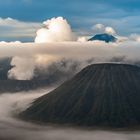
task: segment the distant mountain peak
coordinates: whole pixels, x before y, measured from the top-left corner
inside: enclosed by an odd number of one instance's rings
[[[112,35],[105,33],[101,34],[97,34],[88,40],[89,41],[99,40],[100,41],[105,41],[107,43],[112,42],[116,42],[117,38],[116,38]]]

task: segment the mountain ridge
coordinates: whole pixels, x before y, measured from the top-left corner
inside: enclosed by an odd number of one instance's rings
[[[88,41],[92,41],[96,40],[103,41],[107,43],[112,42],[116,42],[117,40],[117,38],[112,35],[105,33],[101,34],[97,34],[89,39]]]

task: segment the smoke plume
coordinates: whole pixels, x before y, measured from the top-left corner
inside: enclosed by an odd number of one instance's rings
[[[11,62],[11,66],[13,66],[13,67],[12,69],[8,71],[8,77],[11,79],[24,80],[28,80],[32,79],[34,73],[35,65],[35,61],[34,63],[35,59],[32,57],[20,57],[14,56],[16,57],[13,57]]]

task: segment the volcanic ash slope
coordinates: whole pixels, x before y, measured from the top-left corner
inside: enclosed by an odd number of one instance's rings
[[[20,114],[20,117],[24,118],[24,119],[33,121],[49,123],[66,124],[70,124],[86,126],[105,126],[120,127],[124,127],[136,125],[140,125],[140,68],[132,65],[122,64],[105,63],[103,64],[97,64],[91,65],[85,68],[70,80],[64,83],[60,86],[51,92],[35,100],[29,108]]]

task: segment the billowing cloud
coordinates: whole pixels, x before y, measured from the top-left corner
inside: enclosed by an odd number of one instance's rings
[[[92,29],[95,33],[107,33],[113,35],[117,34],[116,33],[115,29],[111,28],[113,27],[102,25],[104,24],[97,24],[93,26]]]
[[[43,21],[44,27],[40,29],[37,31],[37,35],[35,39],[35,42],[38,43],[52,42],[56,42],[69,41],[76,40],[74,33],[72,31],[70,26],[66,20],[67,19],[63,19],[62,17],[56,17],[58,18],[53,18],[44,22]]]
[[[34,72],[35,66],[35,61],[34,63],[35,59],[32,57],[26,57],[28,56],[24,57],[20,57],[14,56],[16,57],[13,57],[11,62],[11,66],[12,66],[14,67],[10,70],[9,70],[8,74],[8,78],[12,79],[23,80],[28,80],[32,79]]]
[[[104,32],[105,28],[106,27],[102,24],[97,24],[93,26],[92,29],[95,30],[96,30],[100,32]]]
[[[105,33],[112,34],[112,35],[116,34],[116,31],[111,27],[106,27],[105,29]]]

